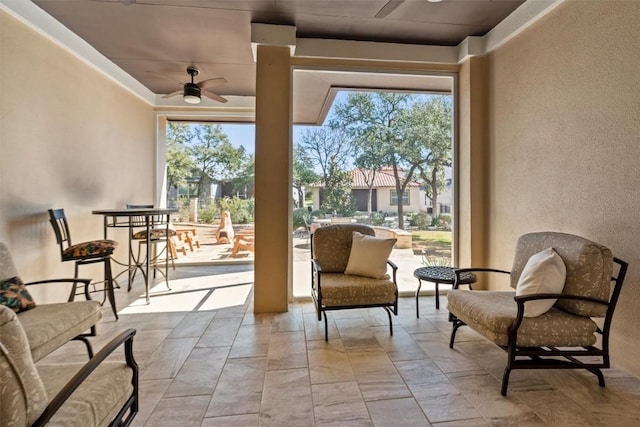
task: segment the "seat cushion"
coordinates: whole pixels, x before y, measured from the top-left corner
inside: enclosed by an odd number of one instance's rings
[[[96,240],[75,244],[63,251],[62,257],[63,261],[86,259],[104,257],[112,255],[118,244],[116,241],[110,240]]]
[[[34,361],[38,361],[76,336],[86,332],[102,318],[99,301],[89,300],[91,301],[77,301],[71,302],[39,305],[31,310],[20,313],[18,317],[24,328],[29,341],[31,351]]]
[[[394,304],[397,298],[397,287],[391,280],[385,279],[375,279],[359,276],[355,276],[338,273],[321,273],[321,280],[322,305],[326,307],[334,307],[358,305],[387,304]]]
[[[508,345],[508,331],[517,314],[517,305],[514,300],[515,292],[452,290],[448,292],[448,310],[459,319],[485,337],[496,344],[503,346]],[[593,345],[596,341],[595,331],[597,327],[596,323],[589,318],[576,315],[559,310],[552,307],[549,311],[537,317],[529,318],[524,318],[518,333],[517,345],[526,347],[547,346],[569,347],[574,346],[586,346]]]
[[[66,427],[107,426],[115,417],[133,391],[132,380],[132,370],[123,362],[103,362],[82,384],[52,418],[48,425]],[[47,395],[51,398],[55,397],[84,364],[39,364],[37,368],[45,386]]]
[[[0,361],[0,424],[4,426],[23,426],[30,425],[41,415],[48,403],[45,388],[35,367],[29,347],[29,343],[21,324],[13,311],[7,307],[0,306]]]

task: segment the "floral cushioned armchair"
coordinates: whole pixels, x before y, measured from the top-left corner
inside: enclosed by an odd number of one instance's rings
[[[381,307],[385,309],[389,318],[391,336],[393,333],[391,313],[398,314],[398,292],[396,280],[397,266],[387,258],[396,239],[376,239],[374,230],[370,226],[355,224],[337,224],[318,228],[311,236],[312,273],[311,271],[312,293],[319,321],[324,317],[325,329],[325,340],[328,340],[328,329],[326,311],[358,308]],[[359,266],[354,266],[353,245],[363,241],[363,239],[370,239],[371,246],[362,246],[363,250],[358,256]],[[386,273],[386,264],[394,270],[390,278]],[[368,272],[370,266],[372,270],[381,269],[381,271],[372,273]],[[387,246],[387,251],[379,248],[380,244]]]
[[[75,286],[77,282],[83,284],[85,300],[71,301],[75,290],[71,290],[70,301],[42,304],[37,301],[24,304],[25,310],[14,310],[19,312],[18,317],[26,333],[30,345],[32,356],[36,362],[71,340],[80,340],[86,345],[88,356],[93,357],[93,350],[87,337],[96,336],[96,325],[102,316],[99,302],[91,299],[88,290],[89,279],[82,279],[68,278],[66,279],[52,279],[26,283],[25,291],[35,286]],[[0,283],[19,282],[19,276],[6,243],[0,242]],[[10,306],[13,304],[4,304]]]
[[[501,394],[506,396],[510,372],[514,369],[585,369],[597,375],[600,386],[604,386],[604,377],[600,369],[610,367],[608,344],[610,325],[627,269],[627,263],[614,257],[609,249],[596,243],[575,235],[551,232],[539,232],[522,235],[518,240],[511,272],[489,268],[468,268],[456,270],[456,282],[464,271],[477,271],[510,274],[511,287],[517,291],[487,291],[458,289],[458,284],[448,295],[448,308],[453,326],[450,343],[453,349],[457,328],[467,325],[505,350],[508,356],[502,382]],[[524,280],[523,275],[532,265],[531,261],[550,248],[562,259],[564,275],[560,284],[561,292],[546,292],[544,286],[551,278],[549,272],[543,271],[538,278],[542,285],[540,293],[520,294],[518,289]],[[548,308],[534,317],[526,313],[525,307],[549,300]],[[597,340],[596,334],[602,335],[600,348],[594,346]],[[605,318],[600,328],[592,318]],[[617,274],[612,278],[615,263]]]
[[[133,329],[128,329],[113,339],[85,364],[71,363],[56,364],[34,363],[27,336],[15,312],[5,306],[0,306],[0,424],[4,426],[44,426],[78,427],[129,426],[138,411],[138,368],[133,357],[133,336],[137,332]],[[124,343],[125,361],[103,361]]]

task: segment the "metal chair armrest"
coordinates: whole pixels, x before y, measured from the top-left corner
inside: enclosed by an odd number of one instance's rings
[[[89,292],[89,285],[93,279],[71,278],[63,278],[61,279],[51,279],[36,281],[25,283],[25,286],[30,286],[35,285],[57,283],[73,283],[73,286],[71,290],[69,301],[72,301],[75,295],[75,291],[78,283],[84,284],[84,295],[87,300],[91,300]]]
[[[133,369],[133,380],[137,385],[138,366],[133,357],[133,338],[136,333],[136,329],[127,329],[108,343],[77,372],[74,376],[51,401],[43,413],[33,425],[33,427],[45,426],[49,421],[68,399],[73,393],[99,365],[119,347],[124,343],[125,345],[125,356],[127,365]]]

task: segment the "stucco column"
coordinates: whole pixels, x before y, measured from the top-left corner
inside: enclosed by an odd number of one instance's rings
[[[291,175],[292,156],[291,129],[291,88],[290,47],[259,45],[257,49],[256,93],[255,194],[255,224],[256,230],[254,284],[254,312],[283,312],[288,310],[288,296],[289,282],[292,276],[291,239],[292,186]]]
[[[462,267],[472,266],[477,267],[485,266],[488,259],[488,196],[488,169],[489,165],[488,146],[489,112],[488,91],[488,59],[484,57],[470,59],[462,65],[459,75],[458,99],[459,111],[459,130],[457,163],[458,185],[458,193],[457,208],[458,212],[457,237],[457,264]]]

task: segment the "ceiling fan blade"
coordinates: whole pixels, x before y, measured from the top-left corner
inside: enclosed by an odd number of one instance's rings
[[[389,0],[377,13],[374,18],[384,18],[387,16],[402,4],[406,0]]]
[[[202,90],[201,95],[205,96],[209,98],[219,102],[224,103],[228,102],[228,100],[217,94],[207,90]]]
[[[201,89],[205,89],[219,84],[226,83],[227,83],[227,80],[221,77],[217,77],[219,78],[213,78],[201,81],[202,82],[197,83],[197,84]]]
[[[162,98],[167,98],[175,96],[183,93],[183,89],[180,89],[162,96]]]

